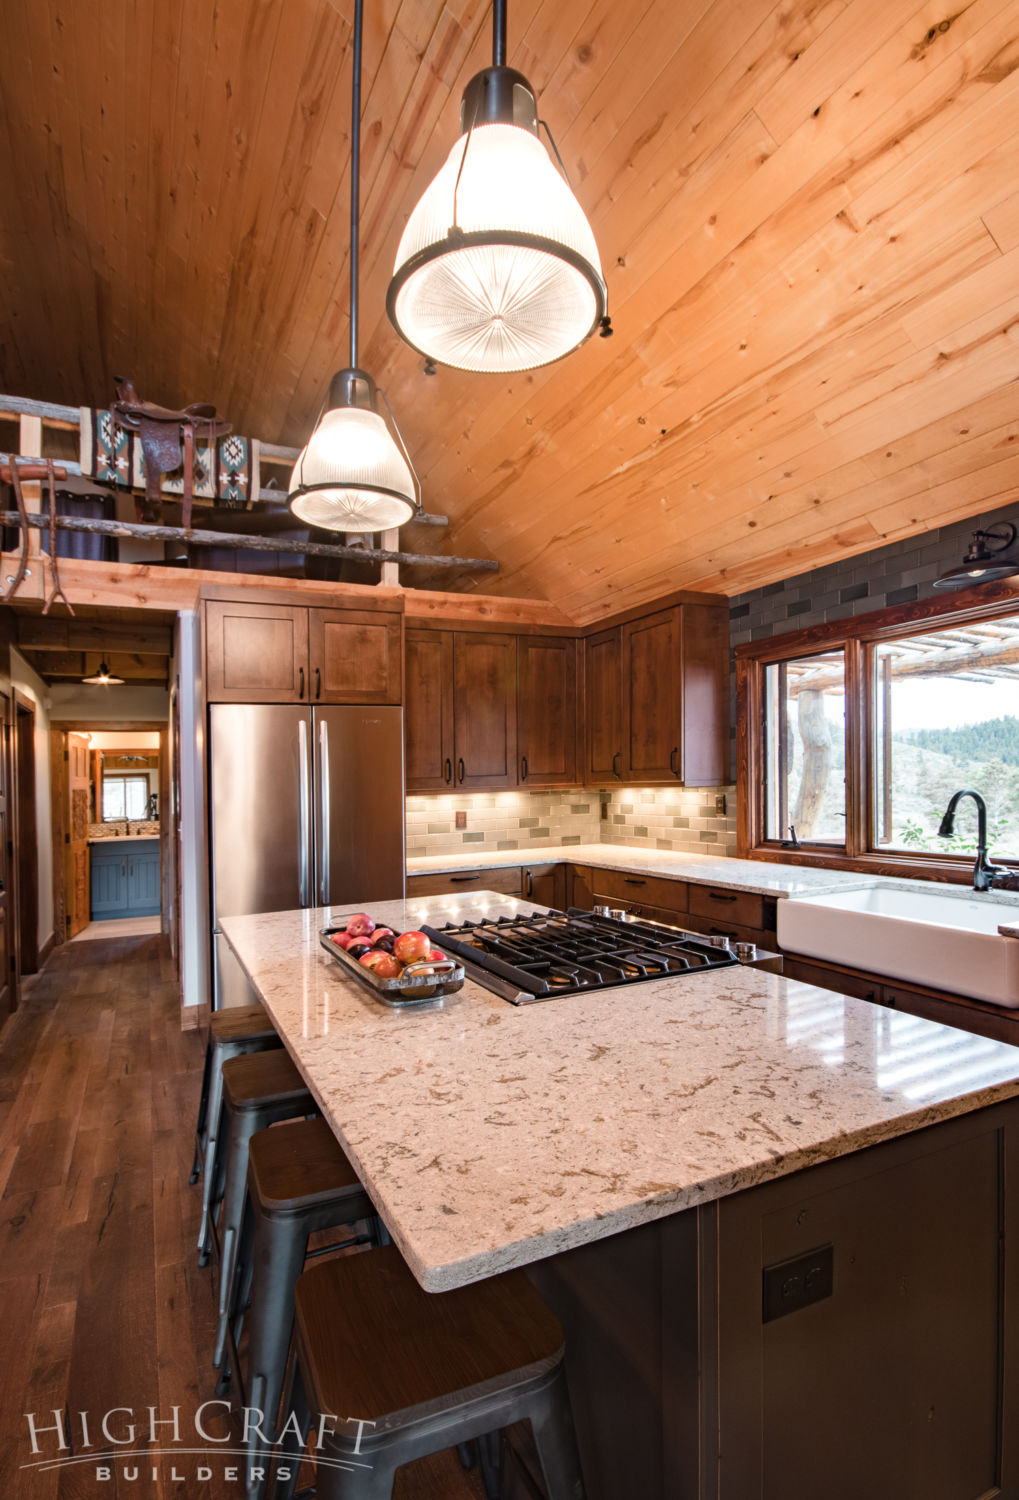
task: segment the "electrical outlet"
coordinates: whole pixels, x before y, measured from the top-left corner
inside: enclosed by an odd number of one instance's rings
[[[608,821],[608,801],[602,800],[600,806],[600,816],[602,821]]]
[[[457,810],[455,813],[455,826],[457,830],[464,830],[467,826],[467,812],[464,810]]]
[[[717,815],[722,816],[726,816],[727,812],[727,800],[725,794],[718,794],[715,799],[715,810]]]

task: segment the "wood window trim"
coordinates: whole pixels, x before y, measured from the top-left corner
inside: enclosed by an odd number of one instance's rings
[[[867,687],[869,662],[876,644],[905,635],[1019,614],[1019,585],[1010,582],[961,591],[945,598],[918,601],[846,620],[811,627],[735,647],[736,717],[737,853],[740,858],[969,885],[972,879],[973,857],[960,855],[931,856],[873,851],[868,846],[868,810],[872,803],[874,766],[867,752],[873,728],[873,704]],[[845,849],[807,845],[787,850],[763,839],[763,669],[776,662],[840,647],[845,650],[846,684],[846,838]]]

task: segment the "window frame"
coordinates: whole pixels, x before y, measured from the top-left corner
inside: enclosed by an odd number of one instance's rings
[[[130,772],[119,770],[108,773],[103,772],[100,789],[100,819],[101,823],[112,822],[145,821],[145,817],[140,818],[132,818],[125,812],[124,816],[111,817],[107,818],[104,813],[105,797],[106,782],[122,781],[126,784],[124,800],[126,810],[127,804],[127,783],[133,781],[144,781],[145,785],[144,804],[146,811],[150,794],[149,785],[149,777],[147,772]]]
[[[870,689],[874,648],[881,642],[1019,613],[1019,587],[1010,582],[957,592],[946,598],[920,601],[735,647],[736,698],[737,855],[745,858],[969,884],[972,878],[973,856],[879,850],[870,846],[875,842],[876,772],[872,756],[875,703]],[[805,842],[793,850],[765,837],[764,738],[763,725],[765,669],[774,663],[838,648],[845,651],[846,703],[846,839],[844,847]],[[1019,859],[995,856],[995,863],[1019,869]]]

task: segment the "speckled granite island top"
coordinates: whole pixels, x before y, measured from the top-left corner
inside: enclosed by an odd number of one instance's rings
[[[1019,1094],[1019,1049],[749,968],[738,967],[515,1007],[470,983],[438,1009],[393,1012],[343,974],[318,945],[319,929],[350,909],[330,908],[225,919],[224,931],[421,1285],[435,1292],[462,1285]],[[371,914],[397,928],[535,909],[511,898],[474,893],[409,903],[372,904]]]

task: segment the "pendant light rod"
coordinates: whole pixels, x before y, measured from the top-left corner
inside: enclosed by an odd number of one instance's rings
[[[363,0],[355,0],[352,60],[351,165],[350,231],[350,367],[355,370],[358,366],[359,240],[359,204],[362,30]]]
[[[506,0],[493,0],[493,62],[496,67],[506,67],[507,41],[507,9]]]

